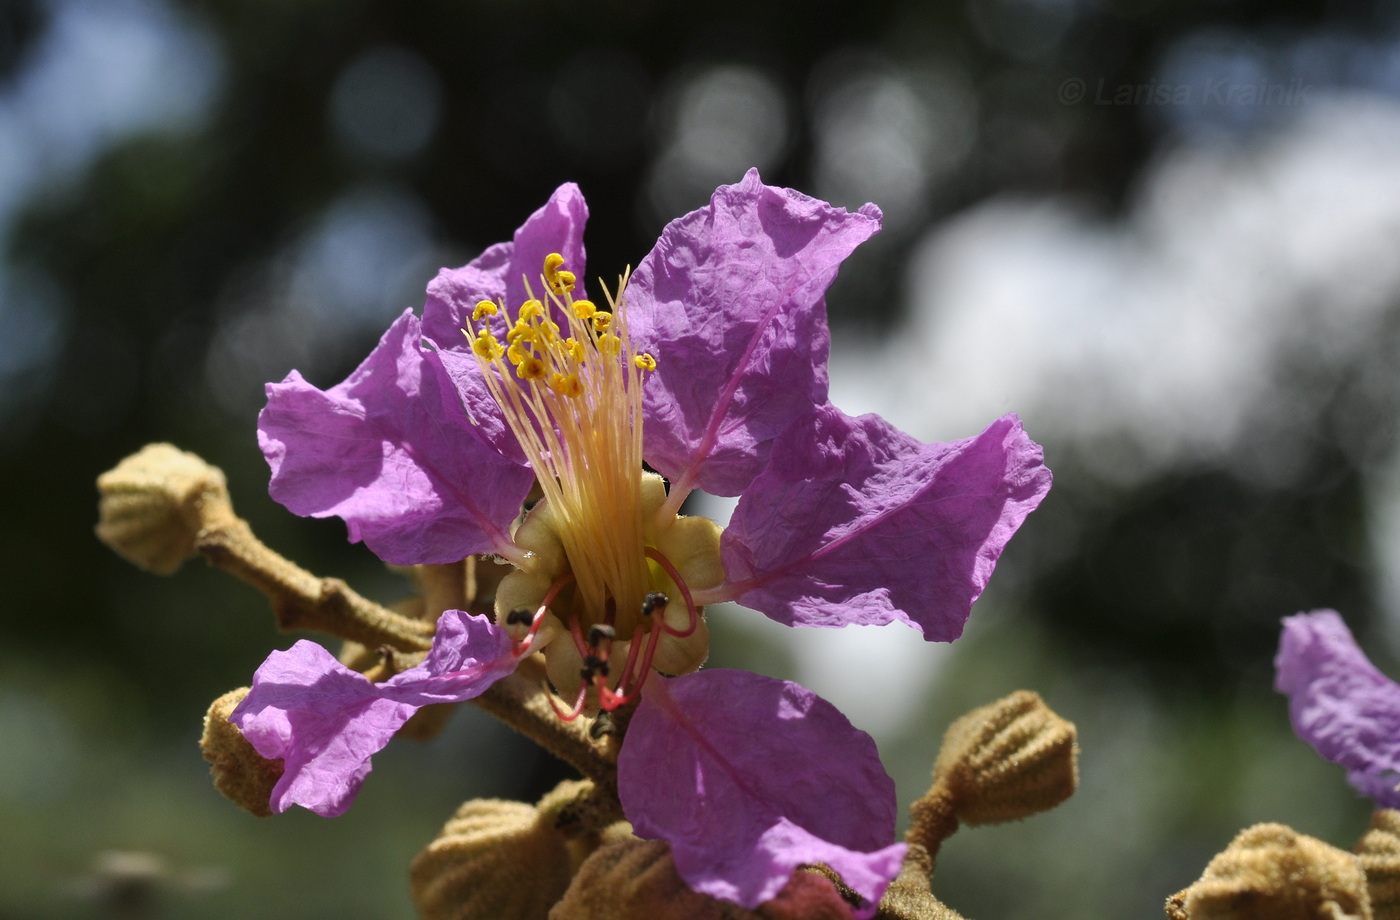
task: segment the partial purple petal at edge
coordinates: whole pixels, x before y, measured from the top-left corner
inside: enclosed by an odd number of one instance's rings
[[[419,321],[407,310],[390,328],[365,361],[343,382],[323,392],[294,372],[281,383],[267,385],[268,404],[259,416],[259,442],[272,471],[271,496],[298,515],[319,517],[338,516],[345,520],[351,541],[363,540],[381,559],[394,564],[451,563],[474,553],[497,552],[509,543],[508,529],[533,481],[533,474],[520,459],[505,455],[487,439],[490,426],[474,427],[442,370],[420,346]]]
[[[788,625],[833,627],[903,621],[920,629],[928,640],[951,641],[960,636],[974,601],[981,595],[1007,542],[1047,493],[1052,480],[1040,447],[1028,437],[1014,414],[999,419],[977,437],[949,443],[923,444],[873,414],[853,419],[828,404],[796,423],[775,442],[770,464],[742,497],[721,542],[729,597]]]
[[[419,707],[430,703],[463,701],[476,697],[514,669],[516,662],[508,635],[487,618],[449,610],[441,616],[432,651],[425,662],[378,685],[346,667],[319,644],[301,639],[286,651],[273,652],[255,674],[251,691],[229,717],[263,758],[284,760],[284,773],[272,791],[271,808],[277,814],[296,804],[329,818],[347,811],[371,767],[371,759]]]
[[[1279,652],[1275,658],[1276,675],[1275,688],[1289,697],[1289,712],[1295,732],[1327,759],[1346,767],[1349,783],[1384,808],[1400,808],[1400,793],[1395,789],[1400,780],[1400,685],[1386,677],[1363,654],[1340,616],[1335,611],[1323,610],[1284,618]]]
[[[669,841],[678,874],[695,890],[752,908],[776,895],[799,866],[824,862],[868,902],[856,916],[870,917],[890,880],[899,872],[906,846],[892,843],[896,808],[893,783],[882,767],[873,741],[851,725],[836,708],[800,685],[741,671],[714,669],[672,679],[653,677],[634,716],[618,761],[620,798],[638,836]]]

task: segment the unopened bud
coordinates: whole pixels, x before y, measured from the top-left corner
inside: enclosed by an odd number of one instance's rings
[[[927,793],[911,805],[912,824],[905,840],[923,847],[933,859],[942,842],[962,824],[976,825],[1020,819],[1053,807],[1073,795],[1077,782],[1075,726],[1052,712],[1036,693],[1022,690],[966,714],[949,726],[933,771],[933,782]]]
[[[545,797],[538,808],[524,803],[496,800],[476,800],[465,803],[445,826],[439,836],[413,860],[410,872],[411,896],[423,920],[476,920],[489,917],[504,920],[528,920],[545,917],[564,893],[579,858],[573,852],[569,829],[559,827],[559,810],[592,787],[588,782],[567,782]]]
[[[1173,920],[1306,920],[1313,918],[1372,920],[1365,876],[1359,858],[1280,824],[1259,824],[1242,831],[1225,850],[1212,859],[1200,880],[1166,900],[1166,915]]]
[[[269,760],[261,757],[228,717],[249,692],[249,688],[239,688],[216,699],[206,714],[200,746],[205,758],[210,764],[215,787],[227,798],[256,816],[266,817],[271,814],[270,801],[273,788],[285,771],[282,759]]]
[[[97,536],[124,558],[141,567],[162,574],[171,574],[195,552],[195,539],[212,514],[232,515],[224,474],[195,455],[166,444],[152,444],[125,459],[96,480],[100,496]]]
[[[1355,849],[1366,877],[1373,916],[1378,920],[1400,920],[1400,810],[1384,809],[1373,813],[1369,828],[1361,838]]]

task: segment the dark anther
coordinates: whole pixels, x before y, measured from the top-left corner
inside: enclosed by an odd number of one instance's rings
[[[588,646],[596,647],[603,639],[613,640],[616,635],[616,630],[612,625],[599,624],[591,627],[588,636]]]
[[[533,621],[533,612],[528,608],[514,608],[507,614],[506,621],[507,625],[523,624],[528,625]]]
[[[614,734],[616,730],[609,712],[601,711],[590,726],[590,735],[593,740],[597,740],[606,735]]]
[[[590,681],[596,673],[606,678],[609,674],[609,663],[593,655],[586,655],[583,660],[583,667],[581,670],[581,676],[585,682]]]
[[[665,593],[659,592],[652,592],[647,595],[642,605],[641,612],[643,616],[649,617],[658,609],[664,609],[669,603],[669,598]]]

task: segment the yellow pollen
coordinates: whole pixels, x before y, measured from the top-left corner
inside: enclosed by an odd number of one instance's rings
[[[521,380],[539,380],[545,376],[545,364],[538,357],[528,356],[521,361],[517,363],[516,372]]]
[[[498,307],[494,302],[483,300],[476,305],[473,312],[472,317],[473,322],[481,322],[486,316],[494,316],[498,314]]]
[[[498,360],[504,352],[497,339],[488,331],[484,331],[472,339],[472,348],[476,355],[489,361]]]
[[[517,323],[525,323],[532,319],[540,318],[544,314],[543,307],[540,301],[531,299],[524,302],[517,313]]]
[[[558,273],[565,263],[565,260],[562,254],[555,252],[547,255],[544,261],[543,268],[544,277],[549,278]]]
[[[570,336],[564,343],[564,352],[572,363],[577,364],[583,364],[585,357],[585,349],[582,343]]]
[[[598,312],[596,306],[593,302],[586,300],[575,300],[572,304],[572,309],[576,317],[583,320],[588,319]]]
[[[515,325],[508,330],[506,338],[509,343],[513,345],[522,340],[528,343],[534,342],[537,338],[536,332],[529,326],[523,322],[518,321]]]
[[[556,372],[550,376],[549,384],[550,388],[561,395],[568,397],[579,397],[583,391],[582,383],[576,374],[564,374]]]
[[[652,355],[645,353],[634,355],[633,362],[636,367],[644,371],[650,372],[655,370],[657,365],[656,359]]]
[[[528,341],[518,341],[511,344],[506,351],[506,357],[512,364],[518,366],[534,356],[533,349]]]
[[[594,329],[599,332],[604,332],[608,330],[611,324],[612,318],[612,314],[606,311],[597,311],[591,318]]]
[[[562,295],[572,291],[575,286],[576,279],[573,273],[565,271],[560,271],[550,283],[551,290],[557,295]]]

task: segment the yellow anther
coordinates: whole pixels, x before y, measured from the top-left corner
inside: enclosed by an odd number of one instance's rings
[[[588,300],[575,300],[572,304],[572,308],[576,317],[583,320],[587,320],[593,316],[598,312],[595,304]]]
[[[585,354],[584,345],[570,336],[564,343],[564,349],[565,353],[572,362],[576,364],[582,364]]]
[[[572,291],[575,285],[576,277],[572,272],[564,271],[559,271],[556,275],[549,279],[550,286],[555,294],[560,295]]]
[[[612,318],[612,314],[607,311],[597,311],[591,318],[595,330],[599,332],[603,332],[610,328]]]
[[[531,345],[528,341],[518,341],[511,344],[506,351],[506,356],[511,363],[517,366],[533,356],[533,349]]]
[[[484,331],[475,337],[472,342],[473,351],[481,357],[489,361],[497,360],[503,355],[504,351],[495,336],[488,331]]]
[[[536,327],[539,335],[539,339],[547,344],[552,344],[559,341],[559,337],[560,327],[551,320],[545,319]]]
[[[563,255],[557,252],[548,254],[544,261],[543,270],[546,278],[550,278],[561,269],[565,262]]]
[[[486,316],[494,316],[498,314],[498,308],[495,303],[487,300],[482,300],[475,306],[472,316],[473,322],[481,322]]]
[[[512,344],[522,341],[532,343],[537,340],[537,334],[535,330],[523,322],[518,322],[508,330],[506,337],[508,342]]]
[[[621,353],[621,341],[619,337],[610,333],[606,333],[598,338],[598,349],[601,354],[609,358],[615,358]]]
[[[521,380],[539,380],[545,376],[545,366],[543,361],[533,356],[528,356],[517,364],[516,371]]]
[[[544,315],[543,307],[540,301],[533,299],[524,302],[519,309],[517,323],[524,323]]]
[[[549,382],[550,388],[561,395],[568,397],[577,397],[583,393],[583,385],[576,374],[564,374],[557,372],[551,375]]]
[[[643,353],[634,356],[633,360],[636,367],[644,371],[650,372],[655,370],[657,366],[656,360],[651,354]]]

